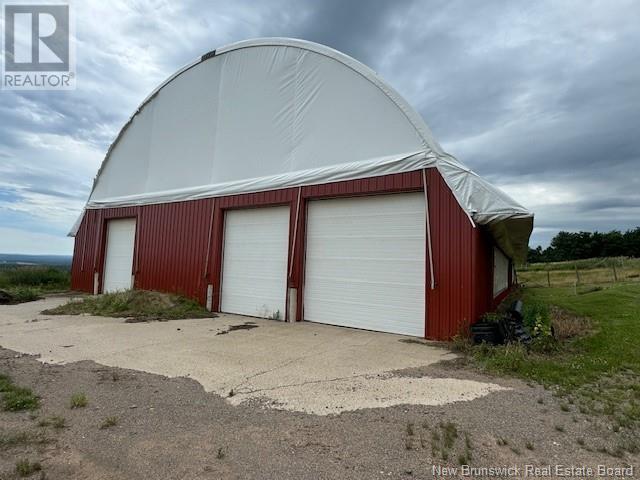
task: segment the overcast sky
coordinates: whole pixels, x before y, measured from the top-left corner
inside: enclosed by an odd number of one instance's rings
[[[77,90],[68,92],[0,92],[0,252],[72,254],[73,240],[65,237],[86,200],[95,173],[111,141],[140,102],[162,80],[203,53],[232,42],[259,36],[288,36],[323,43],[352,56],[376,70],[420,112],[445,150],[502,188],[537,215],[531,245],[546,245],[558,230],[628,229],[640,224],[640,2],[619,0],[598,2],[582,1],[326,1],[322,0],[218,1],[89,1],[71,2],[76,18]]]

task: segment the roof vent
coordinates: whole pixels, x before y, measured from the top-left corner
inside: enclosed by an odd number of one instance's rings
[[[213,50],[209,52],[203,55],[202,54],[201,61],[204,61],[215,56],[216,52],[216,50]]]

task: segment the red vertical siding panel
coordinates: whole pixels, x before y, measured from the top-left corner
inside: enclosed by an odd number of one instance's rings
[[[471,321],[473,314],[473,303],[468,297],[472,294],[473,268],[471,243],[474,233],[474,229],[465,213],[461,208],[450,190],[436,169],[428,169],[427,174],[427,188],[429,192],[429,199],[434,270],[436,288],[427,292],[427,337],[435,339],[447,339],[458,333],[462,325]]]

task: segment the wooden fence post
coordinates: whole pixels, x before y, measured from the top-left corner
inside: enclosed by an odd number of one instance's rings
[[[551,287],[550,276],[550,272],[547,268],[547,279],[548,287]]]
[[[579,284],[580,284],[580,278],[578,269],[577,264],[574,264],[576,276],[576,285]]]
[[[615,264],[616,263],[612,264],[613,273],[614,277],[614,283],[618,281],[617,273],[615,265]]]

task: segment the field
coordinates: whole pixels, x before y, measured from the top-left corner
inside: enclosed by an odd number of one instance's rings
[[[640,258],[616,257],[560,262],[529,264],[517,268],[517,276],[518,282],[529,287],[553,287],[586,285],[609,284],[620,282],[640,282]]]
[[[9,293],[12,297],[14,302],[18,303],[37,299],[44,293],[50,293],[67,291],[70,287],[70,272],[68,266],[25,265],[9,264],[0,264],[0,289]]]

